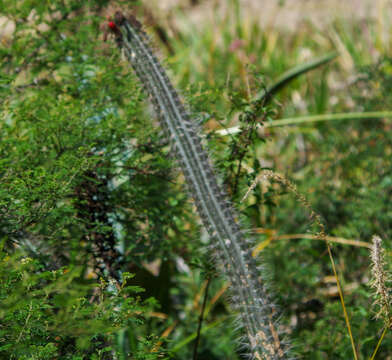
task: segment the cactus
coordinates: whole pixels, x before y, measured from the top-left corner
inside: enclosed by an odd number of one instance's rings
[[[170,140],[185,177],[190,192],[195,202],[201,219],[211,238],[211,242],[217,262],[222,266],[226,277],[231,284],[232,307],[239,313],[239,324],[246,334],[240,343],[247,349],[248,358],[272,360],[288,358],[288,345],[281,340],[281,335],[277,328],[277,311],[272,302],[268,287],[264,279],[260,279],[260,271],[252,254],[252,243],[241,229],[237,221],[238,217],[229,201],[228,196],[220,187],[207,153],[203,148],[199,134],[177,92],[171,83],[165,71],[148,45],[149,40],[140,23],[131,15],[128,19],[118,11],[109,26],[115,36],[117,43],[123,51],[150,97],[165,133]]]

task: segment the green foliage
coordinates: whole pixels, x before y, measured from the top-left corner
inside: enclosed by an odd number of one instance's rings
[[[173,167],[170,150],[162,137],[142,91],[111,42],[103,43],[100,28],[108,12],[109,1],[56,1],[1,0],[0,14],[12,22],[13,31],[0,38],[0,226],[0,358],[10,359],[191,359],[205,285],[205,239],[183,187],[184,178]],[[314,239],[278,240],[280,235],[301,234],[314,230],[306,212],[283,186],[268,182],[259,183],[245,202],[239,201],[262,169],[271,168],[293,180],[324,220],[329,235],[368,242],[373,234],[381,235],[386,252],[387,271],[391,272],[391,120],[387,118],[298,123],[294,126],[256,128],[256,123],[273,123],[275,119],[335,113],[391,111],[391,28],[379,19],[336,21],[323,32],[308,22],[290,32],[242,18],[240,2],[235,1],[222,14],[216,10],[215,22],[195,27],[178,11],[156,14],[151,21],[168,29],[165,19],[170,19],[169,41],[175,54],[167,60],[174,82],[183,89],[206,134],[210,149],[227,184],[239,183],[235,197],[269,264],[274,291],[283,310],[282,324],[290,328],[295,351],[305,359],[352,359],[350,344],[324,243]],[[368,286],[370,260],[367,249],[336,244],[333,249],[360,358],[370,358],[382,332],[383,322],[374,320],[372,293]],[[234,332],[224,282],[215,276],[211,283],[198,351],[200,359],[241,359],[240,352],[232,340]],[[296,78],[273,97],[269,106],[247,112],[255,96],[286,71],[336,49],[340,56],[328,65]],[[387,359],[392,347],[391,331],[386,332],[376,358]],[[216,135],[215,130],[240,125],[242,132],[231,137]],[[140,14],[150,2],[140,1]],[[126,273],[136,274],[125,282]],[[240,154],[244,150],[239,173]]]
[[[2,358],[17,359],[51,359],[58,356],[64,359],[79,359],[86,358],[97,359],[112,358],[116,352],[112,345],[113,336],[120,329],[143,324],[143,313],[154,308],[155,302],[151,299],[143,304],[135,295],[144,290],[136,286],[127,286],[125,274],[122,286],[100,280],[87,280],[83,278],[83,269],[79,267],[70,267],[49,271],[37,260],[17,254],[11,257],[2,253],[0,268],[0,277],[1,281],[0,300],[1,305],[0,320],[2,325],[0,333],[0,354]]]
[[[125,271],[138,272],[142,263],[164,258],[172,260],[175,253],[182,250],[186,254],[193,244],[188,241],[198,232],[190,207],[180,184],[174,182],[169,150],[141,104],[142,96],[132,74],[125,69],[111,47],[102,42],[99,28],[104,2],[81,3],[77,1],[33,4],[26,2],[3,2],[1,12],[15,21],[15,30],[6,47],[2,49],[0,94],[2,102],[0,129],[0,237],[4,243],[3,258],[10,256],[12,260],[2,263],[3,278],[1,291],[8,304],[18,303],[17,308],[5,307],[0,321],[4,332],[1,337],[5,357],[24,358],[105,359],[117,356],[152,359],[162,355],[158,351],[146,356],[156,344],[160,325],[151,333],[141,320],[152,310],[151,289],[141,295],[142,301],[132,295],[137,288],[130,287],[137,279],[129,279],[130,285],[117,293],[115,288],[124,286]],[[18,267],[18,259],[32,258],[23,270]],[[128,329],[137,329],[133,332],[119,341],[120,332]],[[23,332],[24,321],[28,316],[29,320]],[[166,298],[158,295],[163,304]]]

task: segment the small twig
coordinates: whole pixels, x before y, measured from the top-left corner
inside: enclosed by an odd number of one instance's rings
[[[347,328],[349,335],[352,348],[354,357],[355,360],[359,359],[358,358],[357,350],[355,344],[353,336],[349,319],[343,295],[343,293],[340,282],[338,277],[336,268],[334,260],[332,253],[331,248],[327,239],[325,239],[326,244],[328,252],[334,275],[337,285],[339,296],[341,303]]]
[[[200,337],[200,333],[201,331],[204,314],[205,309],[208,296],[208,292],[210,283],[211,281],[211,277],[208,277],[203,301],[201,312],[199,317],[199,321],[198,325],[197,334],[195,341],[193,356],[193,360],[197,360],[197,353]]]
[[[244,118],[242,121],[246,123],[247,125],[246,129],[243,130],[237,143],[235,144],[230,157],[232,159],[238,158],[238,163],[237,168],[234,175],[234,184],[231,184],[232,192],[233,195],[236,194],[238,188],[240,176],[241,174],[242,164],[248,151],[248,149],[252,142],[252,136],[258,125],[263,123],[266,117],[267,113],[263,112],[261,121],[258,121],[259,113],[263,108],[264,104],[263,98],[261,101],[255,101],[250,104],[251,109],[244,112]],[[234,173],[234,164],[232,164],[230,169],[230,173]]]
[[[32,302],[31,300],[29,307],[29,312],[26,318],[25,323],[16,341],[16,343],[19,343],[22,337],[22,335],[30,319],[32,312]]]

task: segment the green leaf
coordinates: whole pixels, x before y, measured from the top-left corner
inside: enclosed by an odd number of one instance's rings
[[[327,54],[304,64],[295,67],[287,71],[283,74],[270,86],[266,89],[261,90],[256,96],[253,100],[260,102],[264,100],[264,104],[268,103],[274,94],[278,92],[288,84],[300,76],[310,71],[318,68],[330,62],[338,56],[338,53],[332,52]]]

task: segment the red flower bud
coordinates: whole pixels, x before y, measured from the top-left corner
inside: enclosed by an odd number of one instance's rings
[[[111,20],[108,24],[108,27],[113,30],[117,29],[116,28],[116,24],[112,21]]]

